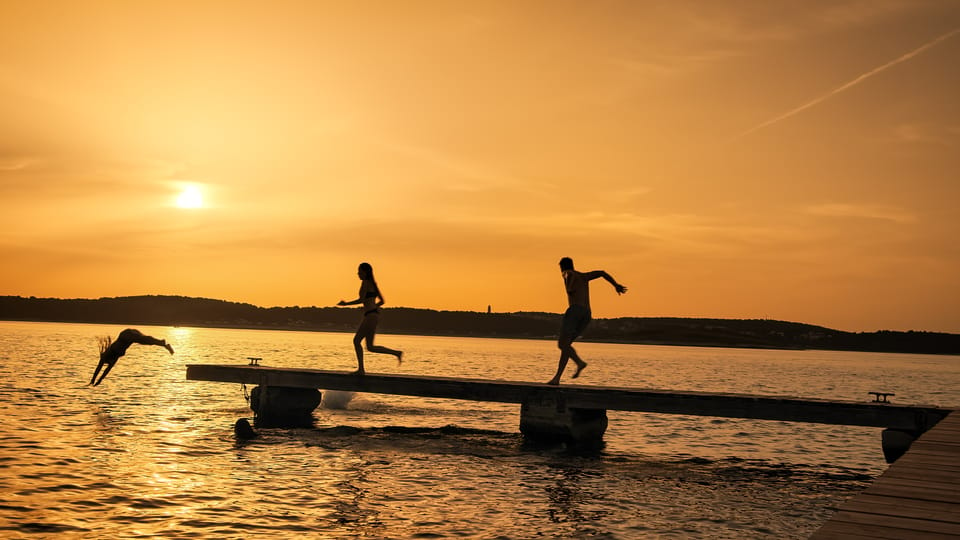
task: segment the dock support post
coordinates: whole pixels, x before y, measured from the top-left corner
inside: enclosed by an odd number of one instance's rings
[[[312,413],[320,403],[322,396],[320,391],[316,389],[273,386],[267,386],[261,385],[254,388],[250,394],[250,408],[255,414],[255,422],[259,425],[293,427],[303,426],[307,427],[313,424]]]
[[[605,409],[588,409],[567,407],[562,394],[558,392],[537,393],[526,397],[521,406],[520,431],[525,437],[539,441],[558,441],[589,445],[601,443],[608,421]]]
[[[906,430],[891,428],[883,430],[881,436],[882,450],[887,463],[893,463],[900,457],[907,452],[913,442],[920,435],[916,432],[911,430]]]

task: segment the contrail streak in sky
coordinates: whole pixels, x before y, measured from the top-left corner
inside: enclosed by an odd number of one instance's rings
[[[840,86],[806,103],[738,134],[734,139],[740,138],[797,114],[826,100],[835,95],[844,91],[877,74],[914,57],[945,40],[950,38],[960,32],[960,28],[957,28],[932,40],[925,44],[893,60],[871,70]]]

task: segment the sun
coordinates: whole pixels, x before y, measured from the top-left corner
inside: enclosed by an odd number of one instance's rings
[[[176,207],[184,209],[197,209],[203,207],[203,197],[199,188],[194,185],[189,185],[184,188],[178,196],[176,202]]]

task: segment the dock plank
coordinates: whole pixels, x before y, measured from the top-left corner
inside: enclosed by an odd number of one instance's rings
[[[843,504],[830,520],[811,536],[815,539],[857,539],[866,536],[891,539],[960,538],[960,428],[960,413],[953,413],[922,435],[901,458],[894,463],[863,492]]]
[[[910,464],[905,464],[903,467],[889,468],[885,472],[877,481],[881,479],[888,481],[900,480],[909,478],[915,480],[923,479],[923,480],[934,483],[941,483],[954,486],[954,489],[960,489],[960,483],[957,483],[957,478],[960,478],[960,472],[955,469],[943,468],[940,466],[917,466]]]
[[[956,456],[960,450],[960,446],[958,446],[953,449],[948,449],[940,447],[919,446],[919,445],[915,448],[911,447],[915,454],[919,456],[927,456],[933,458],[943,457],[948,458]]]
[[[919,454],[920,453],[911,455],[908,451],[906,455],[897,460],[897,464],[901,462],[915,464],[922,464],[928,466],[933,466],[942,465],[946,467],[957,466],[957,458],[949,456],[939,456]]]
[[[912,459],[901,464],[898,459],[897,463],[901,465],[895,469],[889,468],[883,473],[893,476],[901,475],[905,471],[925,471],[929,474],[944,476],[951,476],[960,474],[960,463],[944,464],[927,463],[916,459]]]
[[[844,504],[844,509],[869,513],[883,513],[885,509],[907,510],[914,512],[921,510],[932,514],[931,519],[938,519],[942,521],[960,522],[960,502],[940,502],[887,496],[870,493],[862,493]]]
[[[957,484],[939,480],[932,477],[910,478],[883,475],[883,477],[875,481],[873,486],[882,487],[888,487],[892,489],[900,489],[931,490],[941,493],[946,496],[954,497],[960,500],[960,488]]]
[[[949,482],[955,485],[960,485],[960,470],[955,469],[951,470],[945,470],[938,467],[914,467],[902,466],[893,470],[889,470],[883,475],[887,478],[902,478],[909,479],[926,476],[935,479],[940,482]]]
[[[811,537],[820,540],[858,540],[867,538],[889,540],[957,540],[955,535],[912,530],[859,523],[839,522],[833,522],[829,530],[819,530]]]
[[[909,504],[911,499],[905,499],[876,496],[860,497],[844,506],[844,511],[857,512],[867,514],[888,515],[900,517],[938,521],[960,524],[960,504],[950,503],[937,503],[926,501],[921,504]]]
[[[918,441],[916,442],[922,446],[929,445],[940,445],[953,446],[960,445],[960,441],[957,440],[958,436],[954,435],[949,436],[940,432],[935,438],[926,439],[923,441]],[[959,431],[957,435],[960,435]]]
[[[957,501],[960,497],[960,490],[955,488],[947,490],[948,484],[940,483],[934,483],[924,480],[888,479],[877,486],[873,493],[881,494],[885,492],[890,493],[901,493],[905,494],[909,493],[912,498],[945,502]]]
[[[952,535],[955,539],[960,533],[960,524],[936,520],[908,518],[891,515],[870,514],[843,510],[839,510],[833,519],[839,522],[864,525],[870,525],[893,529],[900,529],[912,533],[919,532]]]
[[[948,441],[940,441],[918,440],[911,445],[911,448],[915,448],[918,452],[922,450],[925,453],[941,453],[952,454],[958,451],[958,447],[960,447],[960,440],[952,443]]]
[[[947,494],[934,489],[928,489],[883,485],[869,488],[871,494],[886,495],[892,497],[897,497],[940,502],[953,502],[957,500],[956,494]]]

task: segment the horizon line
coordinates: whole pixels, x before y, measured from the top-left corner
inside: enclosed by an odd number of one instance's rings
[[[762,317],[727,317],[705,316],[648,316],[639,316],[598,317],[593,320],[642,319],[658,319],[736,321],[760,321],[793,324],[852,334],[863,333],[877,333],[886,332],[939,334],[960,336],[960,332],[952,332],[932,330],[901,330],[881,329],[870,331],[848,331],[812,323]],[[141,294],[139,295],[113,296],[105,296],[94,298],[83,298],[77,297],[71,298],[12,295],[0,295],[0,298],[18,298],[27,300],[94,301],[116,299],[151,298],[151,297],[196,300],[206,300],[231,304],[247,305],[259,309],[360,309],[350,307],[334,306],[304,306],[300,305],[276,306],[264,306],[251,303],[207,297],[166,294]],[[470,313],[482,315],[497,315],[540,314],[561,316],[563,312],[537,311],[479,311],[464,309],[444,309],[404,306],[394,306],[386,309],[403,309],[427,311],[458,313]]]

